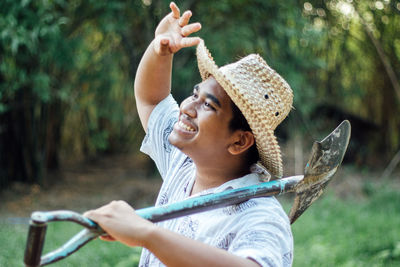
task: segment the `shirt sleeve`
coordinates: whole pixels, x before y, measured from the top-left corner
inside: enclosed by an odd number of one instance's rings
[[[140,150],[151,157],[155,163],[163,179],[167,170],[171,163],[176,148],[169,143],[168,138],[173,129],[174,124],[177,122],[179,114],[179,106],[171,95],[169,95],[154,108],[149,118],[148,123],[147,133],[142,143]]]
[[[231,245],[229,251],[234,254],[242,257],[252,259],[262,266],[292,266],[293,250],[293,239],[287,215],[279,209],[275,209],[274,205],[271,207],[266,208],[262,207],[252,211],[247,214],[244,214],[241,228],[238,232]],[[247,220],[246,217],[252,217]]]

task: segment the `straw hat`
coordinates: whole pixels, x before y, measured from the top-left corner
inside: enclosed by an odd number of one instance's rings
[[[199,69],[202,79],[206,80],[211,74],[221,86],[222,86],[232,100],[242,112],[254,134],[257,148],[259,153],[261,163],[271,174],[277,178],[281,178],[283,174],[281,151],[274,133],[277,126],[281,123],[291,110],[293,98],[293,93],[287,82],[262,59],[259,55],[253,54],[247,56],[234,63],[226,65],[220,68],[216,65],[210,53],[201,39],[196,51]]]

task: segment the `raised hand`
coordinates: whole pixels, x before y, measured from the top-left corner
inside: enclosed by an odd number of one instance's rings
[[[157,54],[162,55],[167,55],[175,53],[181,49],[181,48],[195,46],[200,42],[200,37],[187,37],[190,35],[200,30],[201,28],[201,23],[196,23],[188,24],[190,19],[192,15],[191,11],[185,11],[180,17],[180,11],[177,5],[171,1],[170,6],[172,12],[167,15],[159,24],[155,32],[154,49]]]

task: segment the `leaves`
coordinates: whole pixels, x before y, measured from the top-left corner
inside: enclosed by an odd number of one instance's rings
[[[0,133],[0,141],[11,144],[0,152],[25,151],[28,146],[35,155],[49,155],[50,146],[55,151],[52,157],[56,157],[61,151],[68,156],[92,156],[99,152],[116,150],[127,147],[126,140],[134,140],[133,148],[136,152],[140,142],[138,135],[140,127],[135,108],[132,85],[139,61],[147,46],[154,37],[154,30],[159,20],[168,12],[168,0],[138,1],[111,0],[107,1],[24,0],[20,1],[4,0],[0,4],[0,126],[5,132]],[[394,96],[392,84],[374,44],[365,29],[370,29],[374,38],[379,42],[395,74],[400,78],[400,40],[398,6],[392,1],[344,1],[340,0],[320,1],[271,1],[253,0],[217,1],[206,0],[202,1],[188,1],[181,3],[181,9],[190,8],[193,12],[192,21],[200,21],[204,25],[199,35],[204,38],[218,65],[222,66],[250,53],[258,53],[289,82],[295,93],[294,105],[298,119],[308,131],[320,131],[312,116],[318,106],[328,104],[381,126],[385,138],[371,139],[374,144],[367,147],[380,147],[389,154],[400,146],[399,136],[400,118],[389,114],[398,114],[400,105]],[[180,51],[174,60],[173,93],[179,101],[189,94],[193,85],[200,81],[193,48]],[[17,117],[22,125],[33,125],[28,135],[33,136],[38,143],[12,143],[8,134],[23,137],[24,128],[11,125]],[[1,166],[5,168],[25,168],[13,164],[22,160],[16,153],[12,165],[9,160],[0,160]],[[45,166],[45,159],[40,158],[32,161]],[[21,116],[22,111],[32,117]],[[372,149],[368,154],[378,154]],[[31,167],[38,170],[42,167]]]

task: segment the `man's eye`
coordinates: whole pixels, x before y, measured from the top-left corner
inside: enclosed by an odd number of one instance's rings
[[[209,108],[213,110],[217,110],[208,102],[204,102],[204,105],[208,108]]]

